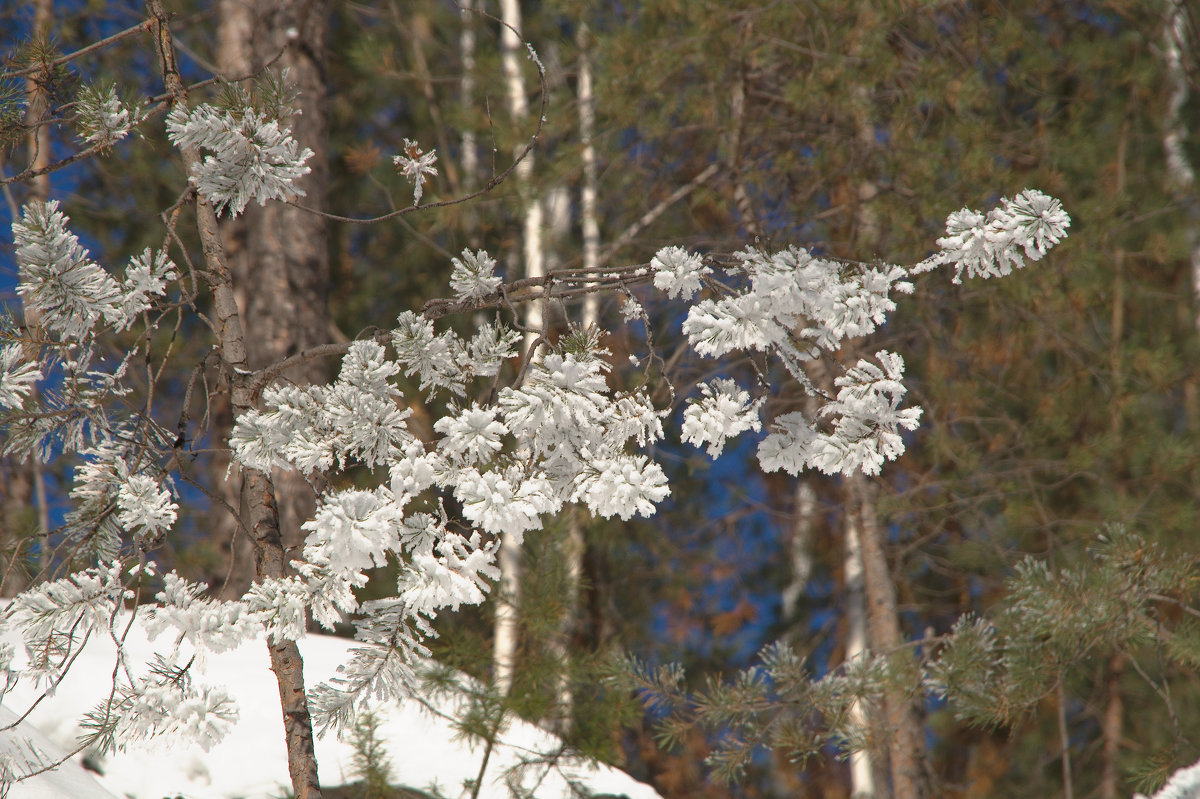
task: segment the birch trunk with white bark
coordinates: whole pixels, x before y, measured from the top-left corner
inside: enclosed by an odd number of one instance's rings
[[[498,563],[501,573],[499,582],[494,629],[493,674],[496,690],[505,695],[511,689],[518,645],[521,565],[520,545],[506,533],[501,539]],[[509,116],[515,126],[523,122],[529,114],[525,83],[520,70],[520,60],[523,44],[517,32],[521,30],[522,18],[518,0],[501,0],[501,66],[506,85]],[[515,173],[517,186],[524,203],[522,239],[525,277],[534,278],[545,276],[542,245],[542,204],[531,190],[530,183],[534,159],[530,152],[518,165]],[[539,343],[544,325],[543,308],[537,303],[530,303],[523,321],[527,329],[524,348],[527,359],[534,356],[533,350]]]
[[[1191,282],[1194,304],[1193,318],[1196,329],[1200,334],[1200,199],[1196,195],[1195,171],[1188,157],[1185,145],[1189,130],[1181,115],[1189,95],[1189,80],[1185,63],[1189,57],[1194,56],[1193,45],[1188,39],[1189,25],[1184,0],[1165,0],[1163,36],[1163,53],[1167,82],[1170,91],[1163,142],[1166,159],[1168,178],[1182,198],[1193,223],[1190,254]]]
[[[895,587],[887,561],[882,527],[878,515],[875,486],[862,473],[854,473],[847,481],[859,532],[867,613],[867,628],[870,647],[874,653],[900,655],[904,639],[899,621]],[[895,799],[921,799],[925,794],[923,787],[924,728],[912,700],[902,689],[890,688],[885,691],[882,703],[887,742],[892,793]]]
[[[869,656],[866,619],[864,573],[858,514],[847,514],[843,568],[843,581],[846,598],[847,627],[845,645],[845,661],[849,662]],[[873,761],[869,747],[852,753],[849,758],[852,799],[873,799],[876,795]],[[866,710],[861,702],[856,702],[851,707],[850,714],[852,722],[864,728],[869,725]]]

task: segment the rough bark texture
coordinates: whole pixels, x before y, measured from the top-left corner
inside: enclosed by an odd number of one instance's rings
[[[329,325],[327,300],[329,280],[327,222],[321,217],[281,203],[251,204],[242,218],[222,224],[240,313],[253,322],[254,334],[246,343],[250,368],[259,368],[327,340]],[[297,184],[305,191],[304,205],[323,211],[328,181],[325,52],[328,10],[323,0],[221,0],[219,5],[218,62],[229,80],[259,75],[265,69],[288,70],[288,79],[299,91],[299,113],[287,121],[298,141],[315,152],[308,164],[313,171]],[[279,471],[272,475],[278,498],[281,533],[287,547],[296,546],[302,540],[300,525],[315,512],[315,491],[298,473]],[[222,598],[241,597],[253,578],[252,543],[236,537],[232,519],[217,518],[214,534],[227,551],[229,560],[222,568]],[[323,362],[311,361],[282,375],[282,379],[299,383],[323,382],[327,375]],[[227,407],[215,416],[222,435],[233,422]],[[229,486],[227,500],[236,507],[236,485]],[[213,470],[224,472],[225,463],[216,462]]]
[[[871,649],[879,654],[891,653],[898,657],[903,656],[899,649],[904,641],[897,612],[895,587],[891,577],[876,509],[875,488],[862,473],[856,473],[847,480],[858,520],[867,606],[867,626]],[[926,795],[923,786],[923,726],[911,699],[900,690],[888,689],[882,703],[887,729],[888,752],[893,796],[897,799],[919,799]]]
[[[225,255],[217,219],[212,207],[203,197],[196,197],[197,226],[202,245],[218,335],[217,350],[221,359],[223,372],[229,376],[231,404],[235,413],[248,410],[253,406],[252,375],[248,370],[246,336],[234,293],[232,278]],[[281,699],[292,788],[298,799],[319,799],[321,795],[318,778],[310,715],[307,704],[302,661],[295,641],[269,645],[272,668],[276,675]],[[287,556],[281,541],[274,490],[269,476],[253,470],[244,470],[242,502],[248,513],[248,525],[256,549],[255,563],[259,577],[283,577]],[[186,93],[178,72],[167,16],[160,0],[148,0],[148,6],[153,22],[152,28],[168,93],[172,95],[172,103],[184,102]],[[201,158],[195,148],[184,148],[183,162],[190,173]]]
[[[32,536],[44,536],[49,527],[42,478],[41,463],[34,458],[19,460],[11,455],[0,460],[0,473],[5,477],[0,489],[0,552],[3,558],[0,574],[0,596],[12,597],[24,590],[30,583],[29,543]],[[33,126],[27,135],[28,166],[36,170],[49,166],[51,153],[50,126],[40,124],[47,111],[47,98],[45,89],[36,75],[26,80],[26,122]],[[53,17],[53,0],[33,0],[33,37],[38,40],[48,39]],[[49,173],[30,179],[30,200],[49,200]],[[25,310],[24,322],[32,335],[38,327],[38,317],[33,311]],[[38,347],[28,343],[25,347],[25,360],[36,362],[39,358]]]

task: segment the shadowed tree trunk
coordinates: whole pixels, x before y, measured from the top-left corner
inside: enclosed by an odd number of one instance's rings
[[[0,463],[3,481],[0,485],[0,552],[3,561],[0,565],[0,596],[12,597],[24,590],[30,583],[30,539],[41,537],[39,550],[43,561],[47,559],[45,536],[50,529],[40,461],[33,457],[21,461],[6,456]],[[26,122],[31,125],[27,138],[29,168],[43,169],[51,162],[50,126],[41,124],[47,110],[47,95],[38,75],[34,75],[26,80]],[[34,0],[32,36],[35,41],[47,42],[53,18],[53,0]],[[50,194],[49,173],[29,179],[30,201],[48,201]],[[24,322],[32,336],[40,325],[36,312],[25,310]],[[37,345],[26,345],[25,360],[32,362],[39,361]]]
[[[876,504],[876,487],[863,475],[857,472],[847,479],[860,534],[864,584],[867,603],[867,625],[870,648],[877,653],[904,656],[899,647],[905,642],[900,626],[896,600],[896,591],[887,562],[883,537]],[[882,698],[892,790],[895,799],[921,799],[925,794],[923,787],[924,728],[916,708],[902,689],[890,687]]]
[[[249,366],[256,369],[327,340],[330,326],[327,301],[329,281],[327,223],[322,217],[283,203],[250,204],[242,218],[224,223],[222,229],[240,311],[253,332],[247,341]],[[328,141],[324,74],[328,8],[323,0],[220,0],[219,67],[230,80],[263,73],[264,69],[287,70],[288,81],[299,90],[298,111],[288,122],[296,139],[315,153],[308,163],[312,171],[297,184],[307,193],[301,202],[309,208],[324,210],[328,179]],[[272,476],[277,492],[281,533],[286,547],[296,547],[302,540],[300,525],[314,513],[315,490],[298,472],[278,471]],[[228,579],[220,574],[222,598],[234,599],[244,594],[254,576],[251,542],[236,536],[232,518],[225,517],[214,533],[229,548]],[[325,381],[325,363],[310,361],[281,376],[301,384]],[[237,486],[230,484],[227,499],[237,508]],[[226,426],[232,421],[227,412],[221,420]],[[222,473],[228,462],[213,465]]]
[[[1162,51],[1170,95],[1164,127],[1163,141],[1168,177],[1188,210],[1195,230],[1200,221],[1200,202],[1195,193],[1196,186],[1195,171],[1189,159],[1186,144],[1188,127],[1183,115],[1189,92],[1188,64],[1193,55],[1193,44],[1189,39],[1189,20],[1184,0],[1165,0],[1163,12],[1163,34]],[[1196,306],[1200,307],[1200,233],[1193,233],[1191,241],[1191,285]],[[1200,331],[1200,310],[1194,310],[1195,327]]]

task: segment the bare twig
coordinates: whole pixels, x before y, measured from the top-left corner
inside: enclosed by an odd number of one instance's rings
[[[44,73],[51,69],[63,65],[129,37],[142,32],[150,30],[151,21],[147,20],[138,24],[48,62],[35,65],[24,69],[6,73],[8,77],[16,78],[21,77],[29,77]]]

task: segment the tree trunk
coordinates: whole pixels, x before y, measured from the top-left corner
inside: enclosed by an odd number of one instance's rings
[[[575,697],[572,685],[570,664],[571,640],[579,624],[581,595],[580,588],[585,548],[583,507],[570,507],[568,511],[570,518],[568,529],[561,554],[565,562],[564,612],[560,621],[557,640],[553,643],[561,670],[558,675],[557,706],[557,717],[553,726],[554,731],[561,736],[566,736],[571,730],[574,714]]]
[[[583,243],[582,266],[585,270],[598,268],[600,234],[597,216],[596,159],[594,144],[594,97],[590,51],[590,33],[585,22],[580,26],[576,39],[579,50],[577,81],[577,96],[580,129],[582,177],[580,193],[580,209]],[[569,732],[574,708],[574,698],[569,667],[569,643],[572,635],[579,625],[581,596],[580,585],[586,548],[584,533],[584,508],[576,507],[571,510],[567,539],[563,548],[567,595],[566,610],[561,621],[558,646],[563,669],[559,676],[558,700],[559,720],[556,731],[562,736]],[[583,330],[599,326],[599,304],[596,294],[588,294],[584,300],[580,321]],[[551,226],[555,240],[566,234],[560,227],[568,221],[565,214],[551,214],[551,218],[560,222]]]
[[[493,659],[493,680],[496,690],[503,695],[507,695],[512,685],[519,639],[518,635],[521,563],[521,548],[510,534],[502,534],[497,563],[500,571],[500,577],[495,602]]]
[[[585,23],[580,25],[576,40],[579,51],[577,86],[581,148],[582,180],[580,193],[583,252],[582,266],[586,270],[599,268],[600,263],[600,235],[597,206],[597,164],[594,140],[595,136],[595,97],[593,83],[591,48],[591,31]],[[595,294],[588,294],[585,299],[581,321],[585,329],[599,324],[599,297]]]
[[[1106,702],[1101,726],[1102,738],[1102,759],[1100,783],[1098,793],[1100,799],[1116,799],[1121,796],[1119,758],[1123,732],[1123,698],[1120,686],[1120,681],[1125,668],[1125,654],[1118,652],[1110,658],[1106,668]]]
[[[39,550],[42,560],[47,561],[47,544],[45,537],[50,529],[44,487],[41,461],[35,457],[18,460],[12,456],[5,456],[0,464],[0,471],[5,478],[0,490],[0,499],[3,509],[0,519],[0,552],[5,560],[0,576],[0,596],[12,597],[24,590],[30,584],[29,541],[35,537],[41,539]],[[45,89],[35,75],[26,79],[26,123],[31,125],[27,138],[28,167],[43,170],[51,161],[50,126],[41,124],[48,107]],[[53,20],[53,0],[34,0],[32,38],[38,41],[48,41]],[[45,201],[49,199],[49,172],[30,179],[30,200]],[[24,313],[24,321],[31,338],[36,338],[39,325],[38,314],[27,309]],[[23,357],[28,361],[39,361],[38,346],[27,343]]]
[[[518,611],[520,600],[521,553],[519,544],[505,533],[502,537],[499,562],[501,573],[494,631],[494,679],[497,690],[506,695],[511,687],[518,643]],[[519,53],[522,43],[516,32],[521,30],[522,21],[519,0],[501,0],[501,7],[501,64],[506,83],[509,114],[514,125],[523,124],[529,116],[525,85],[520,71]],[[524,272],[526,277],[535,278],[545,275],[541,237],[542,221],[542,205],[530,187],[534,156],[530,152],[516,168],[517,187],[525,203],[523,231]],[[530,303],[524,321],[528,331],[525,335],[526,358],[532,358],[544,323],[543,308],[537,303]]]
[[[247,342],[249,366],[256,369],[325,341],[330,327],[327,301],[329,281],[327,222],[321,217],[280,202],[264,205],[250,204],[242,218],[222,224],[240,313],[254,324],[254,334]],[[308,163],[312,171],[297,184],[305,190],[304,205],[323,211],[328,183],[328,140],[324,75],[328,8],[323,0],[220,0],[219,65],[228,79],[257,75],[282,52],[270,69],[287,69],[289,81],[299,90],[298,113],[288,121],[297,140],[315,153]],[[311,485],[295,471],[278,470],[271,476],[278,495],[281,534],[287,548],[302,543],[300,525],[315,512],[315,491],[323,488],[319,481]],[[226,513],[224,523],[213,533],[223,542],[234,542],[221,595],[228,600],[242,596],[254,576],[250,542],[237,539]],[[313,360],[281,376],[299,384],[325,382],[325,364]],[[215,463],[214,470],[222,470],[228,464]],[[233,419],[225,413],[223,422],[230,425]]]
[[[847,628],[845,650],[845,661],[850,662],[870,655],[868,648],[863,565],[858,514],[847,514],[843,580],[846,593]],[[870,747],[850,754],[851,799],[873,799],[876,795],[874,773]],[[854,723],[865,727],[868,723],[865,709],[860,702],[855,702],[850,711],[850,716]]]
[[[197,225],[204,254],[207,282],[213,297],[213,317],[220,334],[217,346],[224,372],[230,376],[231,407],[236,414],[253,408],[253,395],[249,379],[247,339],[238,307],[216,215],[211,205],[200,195],[196,200]],[[272,669],[276,675],[281,702],[292,787],[297,799],[321,799],[301,655],[294,640],[268,646]],[[244,469],[242,502],[247,510],[248,527],[255,546],[255,564],[258,577],[283,577],[288,557],[280,535],[274,489],[269,476],[251,469]],[[176,65],[173,41],[161,0],[147,0],[165,83],[173,105],[184,102],[186,94]],[[183,148],[183,161],[189,174],[199,164],[200,156],[194,147]]]
[[[1163,36],[1163,52],[1170,95],[1164,127],[1163,145],[1166,157],[1168,178],[1181,195],[1195,228],[1200,221],[1200,199],[1196,198],[1195,172],[1185,146],[1188,130],[1183,114],[1189,92],[1189,81],[1185,61],[1192,53],[1192,44],[1188,38],[1189,26],[1183,0],[1165,0]],[[1200,333],[1200,233],[1194,233],[1191,240],[1191,283],[1195,305],[1194,314],[1195,326]]]
[[[213,482],[227,507],[237,509],[239,515],[233,516],[222,507],[213,507],[210,512],[209,534],[216,550],[224,555],[211,581],[221,599],[235,600],[241,597],[252,583],[255,574],[253,541],[242,535],[238,520],[247,510],[240,504],[243,491],[241,472],[230,469],[231,456],[224,448],[216,447],[210,466]],[[253,71],[250,45],[254,28],[254,5],[244,0],[218,0],[217,62],[228,80],[248,75]],[[221,232],[227,260],[236,263],[246,248],[247,228],[244,218],[222,222]],[[234,422],[234,415],[228,394],[217,393],[213,398],[211,435],[217,440],[226,440]]]
[[[857,472],[847,479],[861,538],[864,583],[867,602],[867,627],[871,650],[878,654],[889,654],[898,661],[905,656],[900,648],[904,641],[898,618],[895,587],[891,579],[875,504],[876,488],[863,474]],[[882,704],[886,726],[892,788],[895,799],[919,799],[925,795],[922,788],[923,752],[923,726],[913,702],[902,688],[890,687],[885,693]]]

